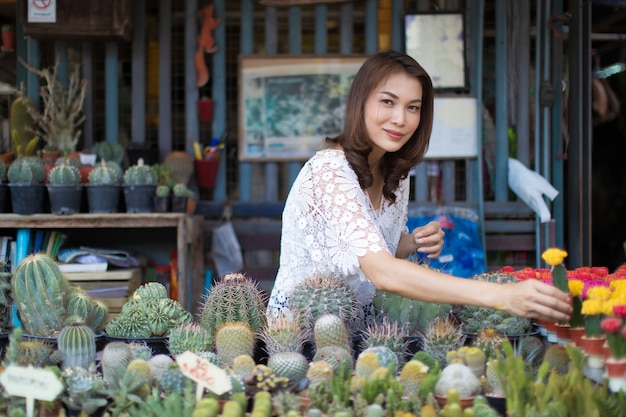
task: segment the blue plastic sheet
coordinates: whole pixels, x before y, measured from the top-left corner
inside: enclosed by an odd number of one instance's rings
[[[416,227],[424,225],[433,220],[438,220],[445,233],[444,244],[441,254],[437,259],[429,259],[423,254],[416,254],[410,259],[417,261],[416,257],[419,257],[419,261],[433,268],[455,276],[467,278],[477,274],[486,272],[485,252],[480,239],[478,217],[474,211],[465,208],[441,207],[430,213],[424,210],[415,210],[409,213],[407,227],[410,232]]]

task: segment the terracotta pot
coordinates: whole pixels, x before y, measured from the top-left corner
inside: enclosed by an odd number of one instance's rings
[[[555,325],[556,329],[556,334],[558,341],[558,342],[563,344],[570,340],[570,326],[571,325],[567,324],[556,323]]]
[[[626,358],[617,359],[610,356],[605,362],[605,366],[608,377],[626,377]]]
[[[585,334],[585,330],[584,327],[573,327],[575,328],[570,327],[569,332],[570,336],[570,340],[576,345],[580,347],[580,338]]]
[[[605,337],[592,337],[582,336],[580,340],[581,346],[588,355],[604,355],[602,347],[606,339]]]
[[[16,32],[14,31],[2,31],[2,49],[6,51],[11,51],[15,50],[16,46]]]
[[[470,396],[472,397],[460,397],[459,400],[462,409],[465,409],[473,406],[475,396]],[[447,397],[448,396],[435,394],[435,397],[440,407],[444,407],[447,403],[448,399]]]

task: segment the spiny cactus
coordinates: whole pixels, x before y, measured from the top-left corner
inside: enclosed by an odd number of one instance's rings
[[[344,321],[339,317],[333,314],[324,314],[315,321],[313,332],[314,340],[316,349],[317,349],[327,346],[340,346],[345,348],[350,351],[351,349],[348,331]]]
[[[70,164],[62,164],[60,165],[56,165],[49,171],[48,176],[48,183],[52,185],[73,185],[80,184],[81,180],[81,176],[79,170],[74,166]]]
[[[119,184],[122,178],[123,173],[121,167],[117,163],[110,161],[105,161],[103,160],[95,165],[93,169],[89,172],[88,179],[90,184]]]
[[[255,342],[255,335],[249,324],[245,322],[234,322],[230,323],[225,323],[219,327],[215,335],[215,349],[217,354],[227,367],[232,365],[234,358],[242,354],[252,356],[254,352]]]
[[[138,287],[132,294],[132,299],[136,301],[146,301],[153,300],[164,299],[168,298],[168,291],[166,287],[162,284],[158,282],[147,282]]]
[[[169,186],[165,185],[162,184],[157,186],[155,193],[156,196],[164,198],[165,197],[169,197],[171,193],[171,189]]]
[[[296,318],[287,316],[281,313],[277,317],[269,316],[266,324],[259,330],[259,339],[263,342],[265,350],[269,356],[279,352],[302,352],[303,346],[307,336]]]
[[[405,396],[412,396],[417,395],[421,383],[428,375],[429,370],[428,366],[417,360],[410,360],[403,366],[398,376],[398,380],[403,388],[403,392]]]
[[[13,148],[18,156],[30,156],[35,155],[39,138],[35,133],[35,123],[31,115],[27,109],[34,108],[34,104],[30,98],[20,90],[15,100],[11,103],[10,114],[10,124],[12,131]]]
[[[32,365],[34,367],[40,367],[42,368],[51,365],[55,365],[57,364],[51,361],[54,351],[52,344],[41,340],[22,340],[18,343],[17,350],[17,364],[24,366]]]
[[[303,378],[305,378],[308,368],[308,361],[300,352],[281,352],[269,357],[267,365],[274,373],[280,377],[284,377],[288,378],[289,382],[288,384],[291,389],[295,389]]]
[[[92,364],[95,363],[96,352],[95,335],[92,329],[86,325],[78,323],[73,323],[63,327],[60,331],[57,337],[58,348],[63,356],[63,369],[68,368],[75,368],[79,367],[85,369],[89,369]]]
[[[231,368],[231,372],[235,375],[241,377],[241,378],[250,373],[255,369],[256,364],[254,360],[250,355],[246,354],[242,354],[234,358]]]
[[[105,345],[102,353],[101,364],[103,376],[108,385],[112,385],[116,379],[115,378],[116,373],[120,372],[119,369],[126,369],[126,368],[132,359],[132,354],[129,345],[123,342],[110,342]]]
[[[467,351],[465,355],[465,364],[471,369],[475,376],[479,378],[484,375],[487,358],[484,352],[480,348],[476,347],[470,347]]]
[[[40,184],[44,182],[46,175],[42,160],[40,158],[33,156],[28,156],[26,157],[19,157],[11,164],[7,172],[7,176],[9,183],[18,184]]]
[[[265,298],[259,289],[256,282],[240,273],[232,273],[226,275],[214,284],[201,310],[200,324],[215,335],[218,327],[228,322],[247,322],[251,327],[253,332],[257,333],[266,323],[265,306]]]
[[[93,153],[97,155],[98,161],[112,161],[117,163],[121,165],[124,159],[125,154],[125,150],[123,146],[118,142],[114,141],[101,141],[93,145],[92,149]]]
[[[456,390],[461,397],[469,397],[479,394],[481,386],[478,378],[473,373],[470,368],[463,364],[452,364],[446,366],[442,371],[441,375],[435,386],[435,394],[445,396],[447,396],[452,389]]]
[[[141,359],[133,359],[126,368],[127,372],[132,373],[135,381],[140,381],[141,383],[136,393],[141,397],[145,399],[150,393],[151,389],[150,387],[152,383],[153,377],[151,369],[149,364],[147,360]]]
[[[171,329],[169,333],[168,348],[171,354],[176,356],[186,351],[190,351],[195,353],[212,350],[213,344],[213,335],[198,323],[189,323]]]
[[[58,266],[50,256],[43,254],[35,254],[27,257],[17,266],[12,281],[12,287],[15,301],[25,332],[32,335],[49,337],[57,334],[63,326],[66,317],[65,302],[69,283],[63,276]]]
[[[246,392],[255,394],[260,391],[270,392],[276,392],[287,388],[289,380],[285,377],[280,377],[273,372],[267,365],[257,364],[252,372],[244,377],[243,379],[246,386]]]
[[[354,371],[355,376],[361,378],[368,378],[371,373],[376,369],[382,367],[377,354],[372,351],[364,351],[359,354],[356,360]]]
[[[406,338],[407,334],[405,328],[399,323],[390,321],[385,318],[379,321],[376,321],[368,325],[364,333],[362,344],[364,348],[379,346],[384,346],[392,350],[396,355],[397,361],[399,366],[405,363],[405,357],[408,352],[408,343]]]
[[[310,277],[296,284],[289,299],[289,309],[299,316],[302,327],[312,334],[312,328],[316,320],[324,314],[333,314],[341,318],[345,323],[347,328],[355,334],[364,328],[362,308],[359,308],[354,293],[347,283],[338,277],[331,275],[326,276],[316,276]]]
[[[9,323],[9,314],[11,307],[12,302],[11,297],[11,272],[0,272],[0,331],[5,331]]]
[[[570,358],[566,349],[564,345],[558,344],[551,344],[545,351],[543,359],[543,363],[547,363],[551,369],[561,375],[565,375],[568,371],[570,363]]]
[[[158,381],[159,386],[164,393],[169,394],[173,392],[182,392],[185,388],[188,383],[193,383],[190,379],[183,375],[177,362],[173,362],[163,371],[161,377]]]
[[[313,358],[313,361],[324,361],[330,364],[333,368],[335,375],[342,375],[347,379],[351,375],[353,367],[353,359],[351,353],[343,347],[337,346],[326,346],[317,350]]]
[[[377,355],[381,367],[392,369],[391,370],[392,374],[395,375],[398,369],[398,362],[396,354],[392,350],[385,346],[375,346],[364,349],[361,353],[371,352]]]
[[[320,384],[330,383],[334,376],[334,370],[332,366],[327,362],[323,360],[318,360],[310,363],[307,372],[306,376],[309,381],[309,387],[312,388]]]
[[[136,165],[133,165],[127,169],[124,173],[123,179],[125,184],[130,185],[157,185],[157,175],[152,167],[144,163],[143,159],[139,159]]]
[[[438,361],[440,365],[445,364],[447,352],[460,348],[464,343],[465,337],[460,327],[456,326],[449,317],[438,317],[428,326],[424,335],[423,344],[423,351]]]

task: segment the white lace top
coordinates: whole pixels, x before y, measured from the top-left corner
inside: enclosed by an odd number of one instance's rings
[[[269,313],[288,312],[287,300],[294,286],[299,282],[311,276],[333,274],[344,278],[355,292],[358,301],[364,306],[371,303],[376,288],[360,269],[357,257],[365,255],[368,250],[375,253],[385,249],[395,255],[402,230],[406,230],[409,179],[401,180],[395,204],[390,204],[384,197],[379,209],[375,210],[366,191],[361,189],[357,177],[345,157],[343,151],[327,149],[317,152],[303,167],[295,181],[287,198],[282,219],[282,234],[279,269],[269,301],[268,307]]]

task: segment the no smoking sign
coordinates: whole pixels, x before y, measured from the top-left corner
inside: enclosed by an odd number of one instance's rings
[[[27,0],[28,10],[27,18],[28,22],[37,23],[52,23],[56,22],[56,18],[57,0]]]

